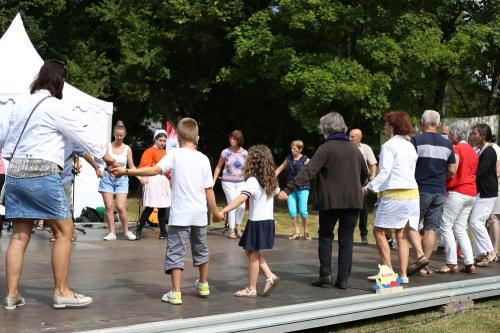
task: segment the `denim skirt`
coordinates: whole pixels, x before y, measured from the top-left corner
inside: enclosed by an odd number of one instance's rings
[[[270,219],[271,220],[262,220],[256,221],[248,220],[243,234],[239,242],[239,246],[243,247],[243,249],[251,251],[257,250],[261,250],[272,249],[274,245],[275,231],[275,221]]]
[[[46,176],[26,178],[17,178],[9,176],[6,177],[5,199],[6,219],[25,219],[63,220],[71,218],[71,212],[69,208],[63,185],[59,174],[51,174]]]

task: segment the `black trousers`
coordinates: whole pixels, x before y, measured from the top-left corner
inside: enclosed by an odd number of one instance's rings
[[[170,208],[168,207],[166,208],[158,208],[158,218],[160,230],[160,235],[165,235],[167,234],[166,229],[166,224],[168,223],[169,213]],[[149,217],[153,211],[154,207],[146,207],[143,211],[139,220],[139,229],[142,229],[145,225],[148,220]]]
[[[360,210],[359,219],[359,223],[358,225],[361,237],[364,237],[368,235],[367,223],[368,217],[368,210],[366,197],[365,195],[363,204],[363,208],[364,209]]]
[[[337,281],[347,281],[351,273],[352,261],[353,237],[355,228],[360,211],[359,209],[333,209],[329,210],[319,210],[319,226],[318,251],[320,266],[319,275],[322,277],[327,276],[332,274],[332,245],[334,237],[333,232],[335,225],[339,220],[338,237],[338,242],[339,246],[338,255],[338,266]]]

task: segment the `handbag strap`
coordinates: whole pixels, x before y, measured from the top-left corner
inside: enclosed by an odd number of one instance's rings
[[[24,125],[20,135],[14,148],[12,152],[11,157],[12,159],[14,156],[14,154],[17,148],[22,136],[29,121],[31,117],[34,112],[43,101],[53,96],[47,96],[43,98],[36,104],[31,112],[28,117]]]

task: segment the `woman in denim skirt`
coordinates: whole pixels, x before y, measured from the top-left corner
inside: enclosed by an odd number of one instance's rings
[[[64,162],[64,147],[70,140],[95,157],[102,158],[108,165],[113,165],[114,159],[106,153],[105,146],[97,141],[71,110],[61,101],[63,88],[67,72],[64,63],[56,60],[49,60],[44,62],[35,80],[31,85],[30,94],[16,104],[9,116],[0,120],[0,148],[3,148],[3,157],[11,159],[6,174],[5,217],[13,222],[13,230],[6,257],[7,294],[4,300],[4,308],[9,310],[24,305],[25,301],[20,294],[19,283],[24,261],[24,254],[30,240],[32,227],[34,219],[44,219],[52,230],[55,240],[52,251],[52,264],[55,287],[53,293],[53,308],[80,307],[92,303],[92,298],[81,295],[71,290],[67,284],[72,244],[71,240],[74,228],[60,175]]]

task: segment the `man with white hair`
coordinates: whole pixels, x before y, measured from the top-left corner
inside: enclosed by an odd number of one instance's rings
[[[417,261],[409,267],[408,272],[409,275],[419,272],[423,277],[432,273],[427,264],[434,249],[436,238],[436,231],[439,227],[442,217],[445,199],[446,179],[454,175],[456,171],[456,163],[455,156],[452,144],[441,136],[437,131],[440,124],[440,116],[438,112],[431,110],[426,110],[423,114],[421,119],[422,133],[411,140],[417,150],[418,158],[415,173],[415,178],[419,187],[420,197],[420,219],[423,220],[423,237],[416,231],[411,229],[409,233],[409,239],[411,244],[417,255]]]
[[[349,131],[349,137],[352,142],[356,144],[364,158],[367,167],[369,171],[369,177],[368,182],[374,179],[376,175],[377,169],[377,160],[375,156],[371,147],[366,144],[362,143],[362,131],[356,128]],[[367,227],[368,211],[366,197],[364,197],[364,201],[363,208],[360,212],[359,223],[358,225],[360,233],[362,244],[368,244],[368,238],[367,240],[368,231]]]

